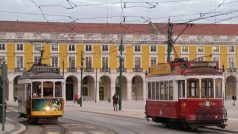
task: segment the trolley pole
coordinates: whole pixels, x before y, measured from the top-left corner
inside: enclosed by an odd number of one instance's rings
[[[96,83],[95,88],[96,86],[95,91],[95,104],[97,101],[97,67],[96,69]]]
[[[2,121],[1,119],[2,126],[2,131],[5,131],[5,127],[6,115],[6,111],[5,106],[6,108],[5,99],[6,95],[5,97],[5,91],[8,89],[6,89],[7,73],[7,66],[4,62],[1,66],[0,79],[0,86],[1,90],[0,90],[2,94],[1,99],[2,103],[1,106],[2,110],[1,108],[2,112],[1,110],[2,114],[1,116],[2,118],[1,117]]]
[[[167,50],[167,62],[170,62],[170,57],[173,46],[172,33],[172,28],[173,26],[171,22],[170,24],[170,19],[169,17],[168,26],[168,40],[167,45],[168,43]]]
[[[81,99],[80,103],[81,101],[80,106],[81,107],[82,107],[83,99],[83,53],[81,50],[81,67],[80,65],[81,73],[81,88],[80,101]]]
[[[122,46],[123,39],[121,34],[121,40],[120,45],[119,49],[120,47],[120,58],[119,56],[120,60],[120,68],[119,66],[120,70],[119,83],[119,111],[121,111],[122,107],[122,56],[123,44]]]

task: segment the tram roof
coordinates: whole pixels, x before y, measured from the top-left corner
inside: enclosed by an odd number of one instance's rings
[[[24,73],[23,74],[23,75],[19,77],[19,80],[28,79],[64,79],[64,77],[63,76],[59,74],[59,70],[58,68],[50,67],[46,65],[33,65],[31,69],[28,71]]]

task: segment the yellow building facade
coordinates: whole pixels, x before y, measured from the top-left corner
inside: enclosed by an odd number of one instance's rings
[[[29,31],[25,28],[12,30],[0,30],[0,62],[6,61],[8,68],[9,88],[8,95],[8,99],[11,100],[17,95],[17,78],[26,70],[30,69],[33,64],[39,62],[40,54],[39,50],[44,49],[43,63],[52,66],[60,68],[61,72],[65,79],[65,100],[73,100],[74,94],[83,95],[85,100],[107,100],[113,96],[119,89],[119,84],[118,80],[119,72],[119,58],[123,58],[123,63],[122,96],[124,100],[146,100],[146,93],[145,74],[149,72],[149,68],[154,65],[167,62],[167,52],[166,33],[157,34],[144,32],[140,33],[136,31],[129,33],[124,32],[123,36],[120,32],[115,33],[113,31],[107,33],[89,32],[84,33],[76,32],[69,33],[69,31],[62,29],[61,33],[55,29],[59,28],[53,25],[53,31],[49,29],[42,32],[35,30]],[[236,68],[238,68],[238,49],[237,45],[234,41],[237,37],[228,35],[201,35],[192,34],[182,35],[175,44],[172,52],[171,59],[177,58],[184,58],[184,60],[193,60],[218,61],[220,68],[225,68],[224,77],[226,92],[226,98],[230,99],[232,95],[237,95],[237,79]],[[121,56],[119,49],[121,37],[122,39],[123,50]],[[7,22],[13,25],[18,25],[26,22]],[[32,27],[36,22],[24,24]],[[82,75],[83,79],[81,84],[81,69],[83,71]],[[82,60],[83,67],[80,65]],[[82,83],[82,91],[80,88]],[[133,24],[128,25],[133,27]],[[116,25],[117,28],[121,26]],[[139,25],[138,28],[143,27]],[[0,22],[0,25],[4,22]],[[229,42],[231,39],[233,42]],[[40,24],[44,26],[45,24]]]

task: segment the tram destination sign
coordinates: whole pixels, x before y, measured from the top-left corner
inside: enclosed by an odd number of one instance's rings
[[[217,63],[215,62],[191,62],[190,66],[192,67],[190,68],[203,67],[213,67],[213,68],[217,67]]]
[[[57,73],[58,75],[59,71],[59,68],[49,67],[34,67],[32,71],[35,73]]]
[[[156,66],[152,66],[151,69],[151,74],[166,74],[171,73],[171,68],[170,64],[166,63],[161,63],[163,64],[159,64]]]

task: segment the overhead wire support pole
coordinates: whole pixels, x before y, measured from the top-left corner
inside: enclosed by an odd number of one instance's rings
[[[80,65],[81,73],[81,87],[80,90],[81,88],[80,101],[80,107],[82,107],[83,99],[83,53],[81,50],[81,67]]]
[[[121,111],[122,107],[122,56],[123,44],[122,46],[123,38],[121,34],[120,47],[119,46],[120,50],[120,57],[119,55],[120,61],[120,67],[118,68],[120,68],[119,83],[119,111]]]
[[[167,45],[168,43],[167,48],[167,62],[170,62],[170,57],[173,45],[172,36],[172,29],[173,25],[174,24],[170,23],[170,19],[169,17],[168,26],[168,38]]]

